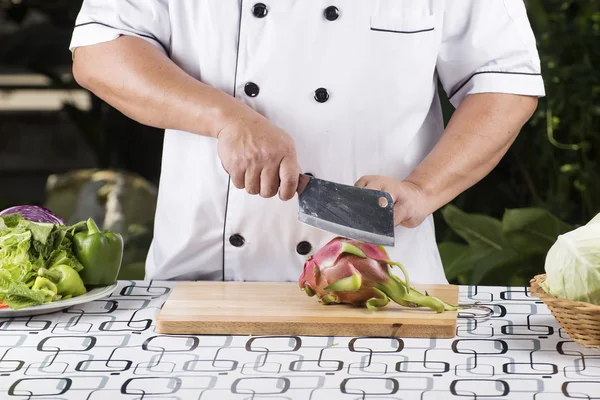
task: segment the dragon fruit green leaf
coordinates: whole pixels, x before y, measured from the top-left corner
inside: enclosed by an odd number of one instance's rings
[[[383,292],[376,288],[374,288],[373,291],[374,295],[377,296],[370,299],[366,302],[366,307],[371,310],[376,310],[387,305],[389,302],[389,297]]]

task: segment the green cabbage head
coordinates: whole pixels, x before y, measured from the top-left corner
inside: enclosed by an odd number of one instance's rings
[[[600,213],[587,224],[559,236],[546,255],[545,264],[546,279],[541,286],[547,292],[557,297],[565,299],[585,302],[600,305]]]

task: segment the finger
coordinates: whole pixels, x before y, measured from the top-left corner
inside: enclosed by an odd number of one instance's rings
[[[395,193],[392,191],[388,191],[387,193],[389,194],[392,199],[392,202],[395,204],[397,204],[399,196]]]
[[[356,186],[360,188],[372,189],[373,190],[385,191],[386,185],[384,184],[386,183],[381,180],[376,178],[368,177],[370,176],[367,176],[360,178],[355,185]]]
[[[270,198],[276,195],[279,187],[280,182],[279,173],[279,167],[278,165],[263,167],[260,178],[260,196],[266,198]]]
[[[260,181],[261,169],[255,165],[253,165],[247,169],[245,173],[245,185],[246,191],[250,194],[255,195],[260,192]]]
[[[356,187],[363,188],[367,187],[369,179],[369,177],[368,176],[364,176],[360,178],[355,184]]]
[[[237,168],[233,168],[231,172],[229,172],[230,177],[233,184],[237,189],[244,189],[245,185],[245,169],[243,168],[235,167]]]
[[[386,191],[386,186],[383,184],[379,182],[372,182],[366,186],[366,188],[374,190],[382,191]]]
[[[402,225],[405,221],[407,214],[406,209],[402,205],[396,204],[394,208],[394,222],[395,226]]]
[[[283,159],[279,167],[280,186],[279,195],[280,199],[285,201],[293,198],[298,187],[299,176],[300,174],[300,169],[294,157],[290,157],[288,156]]]
[[[410,228],[410,229],[418,227],[421,224],[416,219],[412,218],[408,219],[406,219],[400,223],[400,225],[406,228]]]

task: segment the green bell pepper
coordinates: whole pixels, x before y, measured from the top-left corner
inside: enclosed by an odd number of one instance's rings
[[[123,255],[124,245],[122,236],[118,233],[99,229],[91,217],[87,221],[87,226],[88,230],[77,233],[73,236],[73,252],[84,268],[79,273],[83,281],[86,286],[105,286],[113,284],[117,280],[121,265]]]
[[[87,293],[86,287],[78,273],[74,269],[67,265],[62,264],[53,266],[49,269],[42,268],[37,272],[40,277],[46,278],[56,285],[57,293],[62,296],[68,296],[73,297],[82,295]]]
[[[44,303],[52,302],[61,296],[58,296],[58,289],[56,285],[50,280],[44,277],[38,276],[35,281],[31,289],[37,291],[41,291],[44,295]]]

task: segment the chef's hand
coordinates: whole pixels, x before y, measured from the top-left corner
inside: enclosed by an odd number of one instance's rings
[[[288,133],[273,124],[260,114],[243,105],[231,120],[217,133],[218,145],[218,154],[225,169],[229,174],[235,187],[239,189],[245,189],[250,194],[268,198],[275,196],[279,192],[279,198],[285,201],[291,199],[297,190],[299,177],[301,170],[298,164],[294,141]]]
[[[362,176],[354,185],[358,187],[385,191],[389,193],[394,201],[394,226],[401,225],[408,228],[413,228],[418,226],[424,221],[428,214],[428,203],[426,197],[420,189],[413,183],[406,181],[398,181],[389,177],[372,175],[373,176]]]

